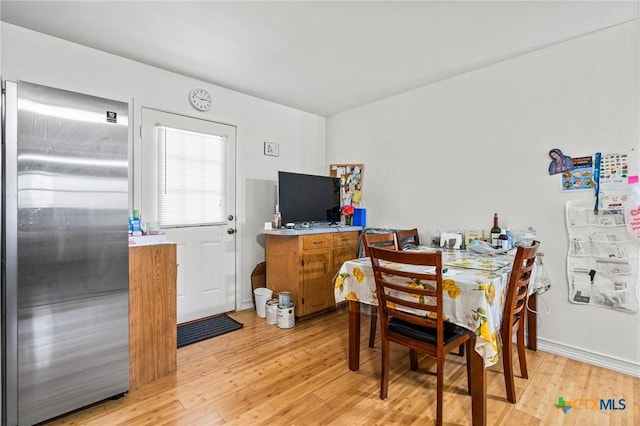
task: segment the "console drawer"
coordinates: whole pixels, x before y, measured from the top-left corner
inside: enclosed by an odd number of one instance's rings
[[[336,247],[348,246],[349,247],[358,248],[359,241],[358,232],[352,232],[336,233],[333,234],[333,246]]]
[[[331,234],[314,234],[310,235],[301,236],[302,242],[302,246],[303,250],[312,250],[326,248],[331,248],[332,244]]]

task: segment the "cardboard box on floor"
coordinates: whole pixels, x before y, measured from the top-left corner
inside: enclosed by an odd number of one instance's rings
[[[255,307],[255,298],[253,290],[262,287],[266,287],[266,262],[262,262],[257,265],[252,272],[251,276],[252,288],[252,299]]]

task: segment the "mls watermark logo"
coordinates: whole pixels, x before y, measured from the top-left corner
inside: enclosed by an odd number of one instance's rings
[[[553,405],[557,408],[563,410],[564,414],[568,414],[567,413],[572,407],[571,402],[566,402],[563,397],[559,397],[558,399],[558,403]]]
[[[626,403],[625,399],[611,399],[613,398],[606,399],[602,398],[598,399],[587,399],[583,398],[570,401],[566,400],[561,396],[560,396],[557,403],[553,405],[562,411],[566,415],[571,409],[578,410],[611,410],[618,411],[626,409]]]

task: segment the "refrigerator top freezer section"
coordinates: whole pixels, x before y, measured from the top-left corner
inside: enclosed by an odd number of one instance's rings
[[[83,208],[88,205],[94,208],[109,208],[114,205],[120,205],[128,190],[128,144],[121,141],[128,141],[128,104],[28,83],[18,82],[18,137],[19,141],[18,162],[18,182],[22,207],[52,207]]]

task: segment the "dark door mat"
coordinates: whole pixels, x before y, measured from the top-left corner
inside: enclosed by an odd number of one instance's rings
[[[178,326],[177,329],[177,346],[178,348],[230,332],[242,328],[243,324],[238,322],[224,314],[222,315]]]

